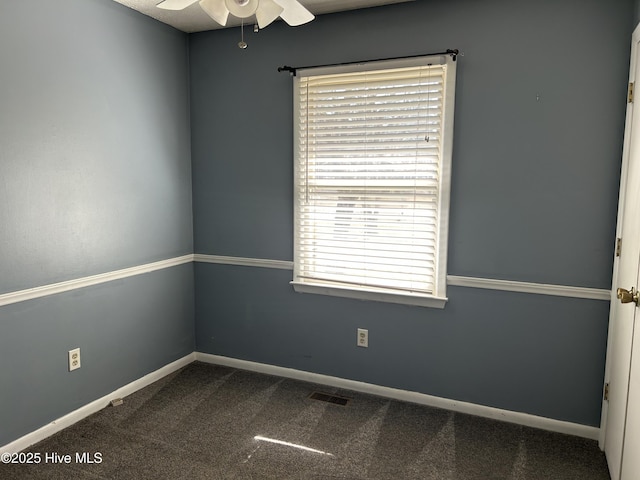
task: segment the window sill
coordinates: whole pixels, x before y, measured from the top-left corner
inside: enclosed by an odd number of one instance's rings
[[[324,284],[292,281],[291,284],[296,292],[301,293],[308,293],[357,299],[418,306],[443,309],[448,299],[445,297],[439,297],[428,295],[414,294],[407,292],[402,292],[394,293],[383,291],[366,290],[358,287],[348,287]]]

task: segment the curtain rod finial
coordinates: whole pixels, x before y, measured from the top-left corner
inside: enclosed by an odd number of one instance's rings
[[[278,67],[278,72],[288,71],[289,72],[291,76],[296,76],[296,68],[290,66],[284,65],[286,66]]]

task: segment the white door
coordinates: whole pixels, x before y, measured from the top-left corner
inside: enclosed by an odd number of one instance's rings
[[[640,267],[640,114],[634,118],[634,104],[629,102],[627,112],[618,214],[617,236],[621,241],[620,255],[614,259],[613,292],[611,304],[605,385],[609,384],[607,401],[603,402],[601,443],[605,451],[612,480],[634,480],[640,478],[640,326],[635,330],[636,320],[640,323],[640,310],[635,302],[627,295],[627,303],[622,303],[617,296],[618,289],[637,290]],[[635,83],[640,67],[640,27],[634,31],[632,42],[630,83]]]
[[[621,480],[634,479],[640,478],[640,357],[640,326],[636,322],[640,321],[640,316],[636,307],[634,309],[636,313],[634,322],[636,326],[634,329],[633,340],[633,349],[636,353],[632,357],[627,408],[627,414],[623,446]]]

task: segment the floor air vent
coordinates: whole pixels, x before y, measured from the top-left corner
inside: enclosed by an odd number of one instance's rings
[[[350,400],[349,398],[339,396],[335,395],[318,392],[314,392],[309,395],[309,398],[315,400],[322,401],[338,405],[343,406],[347,405]]]

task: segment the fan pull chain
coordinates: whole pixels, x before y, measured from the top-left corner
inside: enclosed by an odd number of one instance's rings
[[[242,19],[241,22],[241,40],[242,41],[238,42],[238,47],[241,49],[246,49],[248,45],[247,44],[244,40],[244,19]]]

